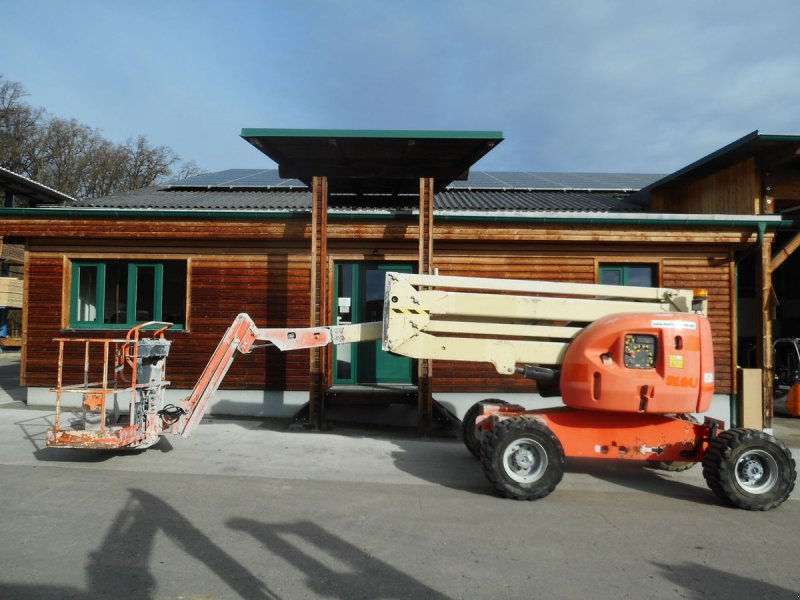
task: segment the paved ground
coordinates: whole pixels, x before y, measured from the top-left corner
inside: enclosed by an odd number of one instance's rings
[[[205,421],[191,440],[170,439],[145,452],[113,454],[44,448],[44,434],[52,419],[51,412],[31,409],[9,398],[0,401],[0,598],[664,598],[799,598],[800,576],[796,566],[800,529],[800,490],[778,510],[755,514],[721,506],[705,485],[698,469],[671,475],[625,464],[571,461],[562,484],[550,497],[530,504],[497,499],[477,463],[456,439],[421,439],[399,432],[337,428],[327,433],[289,432],[282,421]]]

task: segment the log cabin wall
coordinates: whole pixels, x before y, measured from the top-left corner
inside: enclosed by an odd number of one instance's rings
[[[667,184],[651,191],[651,212],[699,214],[756,215],[761,214],[761,177],[754,158],[750,158],[688,183],[674,184]]]
[[[187,264],[187,329],[168,334],[173,343],[170,355],[168,377],[174,388],[191,388],[216,347],[222,335],[238,313],[247,311],[260,327],[304,327],[308,326],[309,288],[309,256],[302,246],[290,244],[205,244],[190,247],[180,244],[150,247],[144,254],[139,247],[104,245],[93,251],[87,243],[77,246],[56,242],[56,246],[49,244],[33,244],[29,261],[29,314],[25,363],[25,385],[46,387],[53,385],[57,356],[53,337],[122,337],[125,331],[66,331],[68,303],[62,298],[69,297],[70,259],[186,260]],[[237,357],[226,378],[224,387],[231,389],[306,390],[308,382],[308,351],[281,353],[273,348]],[[82,357],[73,357],[65,364],[79,369]]]
[[[692,289],[702,287],[709,291],[709,315],[713,330],[718,393],[729,393],[732,385],[732,358],[734,350],[730,336],[733,320],[731,285],[732,262],[729,251],[696,247],[669,248],[627,244],[603,248],[570,248],[568,254],[563,250],[535,243],[519,243],[512,251],[502,245],[483,248],[463,246],[444,247],[439,244],[436,256],[440,275],[519,278],[580,283],[596,283],[600,264],[638,262],[656,265],[661,286]],[[475,391],[500,392],[513,390],[530,391],[534,384],[519,377],[505,377],[497,374],[491,366],[474,363],[452,363],[437,361],[434,367],[434,390],[438,392]]]
[[[170,333],[173,342],[168,375],[174,388],[190,388],[194,383],[227,326],[239,312],[248,312],[260,327],[300,327],[308,325],[310,270],[309,223],[300,218],[281,223],[246,221],[233,224],[216,222],[142,222],[137,234],[120,240],[65,237],[76,222],[50,223],[50,238],[37,237],[30,240],[27,266],[29,319],[26,328],[25,385],[45,388],[54,384],[57,356],[53,336],[87,337],[87,331],[66,332],[71,259],[118,259],[187,260],[188,308],[187,331]],[[730,334],[734,320],[732,247],[753,241],[755,234],[742,230],[706,230],[695,228],[680,232],[667,226],[541,224],[443,220],[434,226],[434,266],[441,275],[485,276],[595,283],[601,263],[645,262],[657,265],[661,286],[687,288],[703,287],[709,289],[719,394],[731,391],[734,350]],[[329,269],[338,260],[417,261],[418,223],[411,220],[331,220],[329,227]],[[271,348],[237,358],[222,387],[229,389],[307,390],[309,382],[307,351],[282,354]],[[498,376],[490,365],[438,362],[434,364],[434,392],[473,392],[532,391],[532,383],[519,378]],[[86,234],[117,228],[123,233],[119,222],[88,221],[78,228]],[[99,334],[115,338],[121,331]]]

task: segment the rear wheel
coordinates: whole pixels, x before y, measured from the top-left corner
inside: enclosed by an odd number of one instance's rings
[[[487,399],[478,402],[471,406],[465,414],[462,423],[463,440],[466,447],[475,458],[480,458],[480,442],[475,434],[476,420],[479,414],[481,414],[483,406],[490,405],[502,406],[509,404],[505,401],[497,399]]]
[[[692,461],[652,461],[648,464],[653,468],[669,472],[679,472],[688,470],[695,466],[696,462]],[[675,415],[667,415],[683,420],[688,421],[694,424],[699,424],[698,419],[691,414],[679,414]]]
[[[526,417],[514,417],[497,422],[493,429],[487,433],[481,446],[481,458],[485,474],[503,497],[519,500],[535,500],[546,496],[553,491],[563,477],[565,458],[562,446],[555,434],[543,424]]]
[[[790,452],[782,442],[761,431],[749,429],[733,429],[722,432],[710,442],[708,450],[703,460],[703,475],[712,491],[719,497],[735,507],[750,510],[767,510],[777,507],[788,498],[794,486],[796,475],[795,462]]]

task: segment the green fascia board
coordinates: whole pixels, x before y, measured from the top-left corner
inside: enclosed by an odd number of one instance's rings
[[[792,220],[765,220],[757,217],[742,219],[715,219],[711,218],[689,219],[679,217],[669,218],[649,218],[645,216],[629,218],[602,218],[586,216],[547,215],[461,215],[435,214],[435,221],[456,222],[607,224],[620,224],[657,226],[662,225],[678,225],[690,227],[763,227],[786,228],[796,226]],[[171,210],[131,210],[99,209],[87,210],[64,208],[47,209],[35,208],[0,208],[0,217],[37,217],[46,219],[50,217],[88,219],[97,218],[138,219],[152,220],[159,219],[228,220],[264,220],[310,218],[311,212],[219,211]],[[417,214],[408,211],[374,213],[360,212],[333,212],[328,214],[329,220],[395,220],[416,218]]]
[[[281,129],[259,128],[243,128],[240,136],[244,138],[257,137],[331,138],[351,138],[394,139],[469,139],[494,140],[503,139],[503,133],[499,131],[472,131],[450,130],[358,130],[336,129]]]

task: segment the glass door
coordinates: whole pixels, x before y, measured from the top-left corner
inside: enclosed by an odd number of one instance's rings
[[[334,322],[338,325],[362,323],[382,320],[385,274],[389,271],[413,273],[413,265],[392,263],[336,263],[335,268]],[[412,359],[381,351],[381,340],[377,341],[342,345],[334,347],[334,384],[412,384]]]

